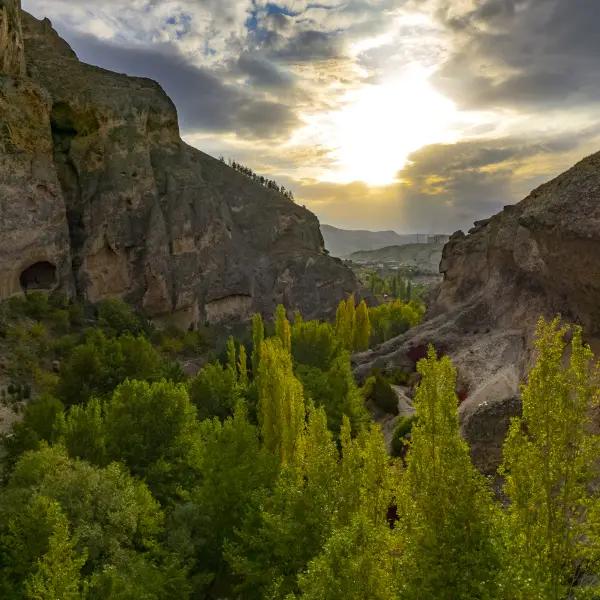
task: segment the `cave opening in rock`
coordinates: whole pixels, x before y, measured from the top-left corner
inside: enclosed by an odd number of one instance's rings
[[[30,266],[21,273],[20,280],[21,287],[24,292],[39,290],[52,290],[56,284],[56,266],[48,261],[41,261]]]

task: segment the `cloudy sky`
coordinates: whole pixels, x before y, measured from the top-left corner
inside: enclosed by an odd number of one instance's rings
[[[238,160],[294,190],[297,200],[317,213],[323,222],[350,228],[394,229],[400,232],[452,232],[521,199],[531,189],[600,147],[600,11],[596,0],[290,0],[105,0],[23,0],[23,7],[38,17],[48,16],[82,60],[121,72],[150,77],[161,83],[178,107],[184,139],[202,150]]]

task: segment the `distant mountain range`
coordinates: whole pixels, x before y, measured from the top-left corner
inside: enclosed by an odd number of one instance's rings
[[[325,242],[325,246],[332,256],[345,258],[358,251],[363,251],[376,250],[391,246],[402,246],[408,244],[424,244],[428,242],[431,236],[424,234],[399,234],[392,230],[382,231],[354,230],[345,230],[328,225],[322,224],[321,229]]]

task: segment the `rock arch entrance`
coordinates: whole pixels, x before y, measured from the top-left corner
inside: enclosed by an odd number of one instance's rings
[[[23,291],[25,292],[37,290],[52,290],[56,284],[56,266],[48,261],[42,261],[33,264],[23,271],[20,276],[20,284]]]

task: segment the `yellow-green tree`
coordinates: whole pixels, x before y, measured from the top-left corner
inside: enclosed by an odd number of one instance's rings
[[[251,358],[253,377],[257,377],[260,360],[260,354],[262,343],[265,337],[264,323],[261,315],[257,313],[252,316],[252,331],[253,349]]]
[[[557,600],[592,591],[581,587],[574,589],[579,575],[592,568],[591,576],[595,575],[593,565],[598,563],[598,508],[600,497],[591,484],[597,474],[597,460],[600,448],[598,436],[590,432],[590,414],[598,399],[599,390],[597,372],[589,346],[583,344],[581,328],[562,327],[557,319],[549,323],[542,320],[538,324],[536,348],[539,355],[522,393],[523,415],[512,422],[505,445],[502,472],[506,479],[505,492],[510,501],[506,514],[507,560],[506,576],[507,598]],[[567,333],[572,336],[568,365],[564,361]]]
[[[338,306],[336,314],[335,332],[343,348],[349,351],[353,351],[354,339],[355,317],[355,300],[353,294],[346,300],[342,300]]]
[[[75,550],[75,542],[70,538],[68,521],[62,512],[58,503],[43,497],[36,497],[33,505],[42,506],[49,512],[53,514],[54,524],[52,532],[48,540],[48,550],[37,562],[34,571],[25,582],[25,598],[32,600],[79,600],[84,598],[81,588],[81,578],[80,571],[86,561],[85,557],[78,556]]]
[[[261,344],[260,353],[260,362],[258,372],[258,406],[259,420],[263,442],[269,451],[279,456],[282,463],[288,462],[293,456],[305,419],[305,410],[302,385],[294,376],[291,356],[278,337],[267,339]]]
[[[364,299],[358,306],[356,310],[354,334],[353,349],[356,351],[366,351],[369,347],[371,335],[371,327],[368,308]]]
[[[467,445],[460,435],[457,415],[456,372],[448,356],[439,359],[431,347],[427,358],[419,362],[418,371],[422,378],[414,400],[419,422],[412,427],[412,440],[407,460],[407,468],[401,482],[399,533],[404,543],[402,562],[402,598],[411,599],[434,598],[442,600],[498,599],[497,574],[499,570],[499,556],[496,532],[497,512],[485,479],[472,465]]]
[[[291,329],[290,324],[287,318],[285,307],[282,305],[278,305],[275,314],[275,329],[276,335],[280,340],[284,349],[288,352],[291,352]]]

